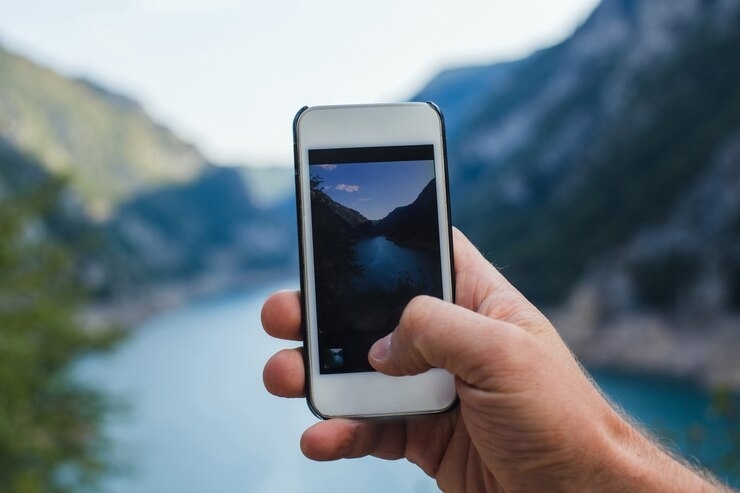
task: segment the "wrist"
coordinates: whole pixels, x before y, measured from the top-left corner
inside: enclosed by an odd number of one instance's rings
[[[639,491],[649,492],[702,493],[718,493],[725,490],[706,478],[706,474],[695,470],[667,452],[654,441],[631,425],[616,412],[611,409],[611,416],[606,425],[606,433],[601,434],[603,440],[597,447],[596,484],[602,485],[597,491],[610,492]]]

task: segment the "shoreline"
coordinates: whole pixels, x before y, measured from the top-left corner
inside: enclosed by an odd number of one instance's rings
[[[566,308],[557,308],[545,312],[562,337],[584,366],[589,368],[620,372],[641,373],[689,381],[709,392],[725,389],[740,395],[740,331],[740,315],[729,313],[716,314],[702,318],[682,316],[666,315],[654,312],[638,312],[619,314],[607,320],[593,320],[589,314]]]
[[[190,279],[148,284],[136,292],[107,301],[94,301],[83,309],[80,315],[81,324],[88,330],[95,331],[113,326],[127,332],[134,330],[149,319],[163,313],[174,310],[194,301],[227,293],[230,291],[254,288],[270,282],[297,277],[297,267],[291,266],[278,269],[270,269],[238,274],[221,272],[201,275]]]
[[[718,314],[705,318],[671,316],[650,312],[639,312],[618,314],[607,320],[585,311],[567,305],[543,310],[581,363],[589,369],[650,375],[688,381],[709,392],[724,389],[740,394],[740,319],[739,314]],[[148,284],[137,292],[110,301],[94,302],[83,309],[80,315],[81,325],[90,331],[103,330],[112,326],[127,332],[133,331],[149,319],[201,299],[226,294],[231,291],[249,289],[283,279],[297,279],[297,266],[238,274],[224,272],[208,274],[185,280]],[[695,330],[700,323],[702,330]]]

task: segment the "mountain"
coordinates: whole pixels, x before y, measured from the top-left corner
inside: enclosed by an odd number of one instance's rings
[[[740,124],[740,67],[734,59],[740,44],[737,1],[663,1],[605,0],[569,39],[517,63],[484,69],[497,77],[471,79],[476,100],[466,102],[467,114],[462,118],[451,107],[449,154],[453,211],[457,224],[471,235],[527,294],[542,302],[558,303],[566,298],[594,259],[629,241],[639,232],[668,221],[677,206],[708,173],[719,156],[731,151]],[[434,93],[440,82],[435,80],[415,99],[437,99],[446,114],[447,89]]]
[[[508,76],[520,63],[518,60],[513,62],[499,63],[483,66],[461,67],[444,70],[428,83],[412,100],[424,102],[433,101],[444,110],[444,119],[448,139],[454,141],[460,138],[465,126],[465,122],[471,113],[475,112],[481,98],[485,97],[490,88],[496,86],[506,80]]]
[[[735,355],[740,351],[740,126],[740,3],[736,0],[603,0],[591,15],[567,40],[512,64],[462,68],[442,74],[412,99],[437,101],[446,114],[453,220],[519,288],[541,306],[548,306],[562,333],[586,363],[687,376],[713,386],[728,385],[740,389],[740,366]],[[466,94],[445,81],[458,75]]]
[[[373,226],[371,221],[355,210],[338,203],[326,194],[322,188],[322,181],[311,179],[311,198],[312,218],[314,229],[327,232],[326,237],[330,238],[337,235],[347,238],[356,239],[365,235],[370,232]]]
[[[133,300],[127,313],[114,319],[135,322],[151,310],[141,309],[142,302],[156,309],[164,298],[178,299],[231,286],[262,274],[292,267],[296,261],[295,209],[292,196],[292,175],[272,170],[253,171],[211,164],[196,148],[153,120],[137,102],[88,80],[69,78],[0,48],[0,178],[0,199],[4,191],[14,201],[52,185],[60,189],[53,211],[28,226],[43,242],[62,242],[75,257],[76,273],[98,301],[114,305]]]
[[[289,241],[273,241],[278,224],[268,227],[264,216],[274,216],[273,211],[259,209],[252,202],[238,169],[210,167],[196,180],[186,184],[166,186],[140,195],[122,205],[109,225],[109,229],[139,261],[138,267],[164,279],[180,278],[220,270],[238,271],[283,262],[291,256],[295,244],[290,240],[290,250],[286,252],[285,245]],[[283,221],[283,230],[287,229]]]
[[[711,385],[727,384],[740,389],[740,334],[740,86],[740,0],[604,0],[570,38],[521,60],[485,66],[459,67],[443,72],[413,99],[437,101],[446,117],[453,220],[526,295],[549,309],[563,334],[586,363],[691,376]],[[242,171],[213,165],[192,146],[152,120],[136,102],[89,81],[65,77],[0,48],[0,139],[13,170],[0,176],[0,194],[38,176],[67,177],[58,210],[70,211],[66,218],[45,220],[29,226],[29,234],[95,239],[77,251],[89,286],[113,298],[134,293],[143,299],[167,291],[161,284],[197,282],[215,275],[223,287],[256,272],[295,264],[295,221],[290,172]],[[372,230],[372,223],[348,210],[338,210],[339,226],[328,220],[323,226],[353,229],[356,238]],[[413,214],[402,208],[386,220],[411,225]],[[327,249],[349,247],[327,243]]]
[[[433,178],[423,189],[414,201],[410,204],[395,208],[387,216],[376,223],[374,231],[385,236],[395,243],[434,250],[438,249],[437,199],[436,192],[436,182]]]
[[[183,183],[191,180],[205,168],[206,160],[194,146],[181,140],[163,126],[153,121],[139,104],[130,98],[113,92],[89,80],[66,77],[0,47],[0,136],[21,152],[36,159],[48,171],[69,176],[71,188],[84,200],[85,208],[92,217],[102,220],[111,216],[118,205],[141,191],[172,183]]]
[[[372,222],[355,210],[338,203],[326,194],[322,187],[321,178],[312,178],[310,183],[311,191],[310,205],[311,209],[314,267],[317,289],[335,294],[326,299],[338,299],[339,293],[348,293],[353,276],[361,275],[363,271],[354,247],[358,240],[366,235],[373,227]]]
[[[437,249],[438,233],[437,216],[436,183],[433,178],[422,190],[413,202],[404,206],[396,207],[382,219],[371,221],[358,212],[335,201],[323,191],[319,180],[313,181],[311,185],[312,218],[314,231],[314,241],[319,241],[318,236],[323,243],[331,244],[339,242],[339,238],[350,243],[372,236],[384,236],[395,243],[418,248]],[[321,248],[328,249],[329,245]]]

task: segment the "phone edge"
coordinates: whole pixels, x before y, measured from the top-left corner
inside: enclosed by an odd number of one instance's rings
[[[299,244],[299,263],[301,322],[301,334],[303,346],[304,386],[305,400],[310,411],[317,417],[323,420],[330,418],[322,414],[311,400],[310,370],[308,356],[308,349],[307,307],[305,292],[307,282],[305,273],[306,265],[304,242],[304,228],[302,218],[303,208],[305,207],[300,180],[300,166],[301,162],[298,127],[301,116],[311,108],[305,105],[296,114],[293,121],[294,179],[296,195],[296,216]]]
[[[440,121],[442,153],[445,187],[445,202],[447,222],[447,229],[449,249],[449,253],[451,292],[451,303],[456,303],[456,275],[454,257],[453,229],[450,193],[449,168],[450,164],[448,158],[447,147],[446,128],[444,116],[438,105],[432,101],[424,102],[436,113]],[[459,396],[456,391],[454,399],[447,408],[440,410],[434,411],[433,414],[439,414],[447,412],[455,408],[459,405]]]

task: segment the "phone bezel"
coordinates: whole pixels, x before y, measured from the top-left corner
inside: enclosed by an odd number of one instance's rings
[[[443,299],[453,302],[454,290],[449,194],[443,117],[437,107],[430,103],[396,103],[386,104],[303,107],[296,115],[293,126],[298,225],[299,230],[303,333],[306,377],[306,393],[308,404],[313,413],[322,418],[347,417],[367,417],[432,413],[444,411],[454,405],[456,398],[453,377],[444,370],[434,369],[420,375],[404,377],[390,377],[377,372],[333,374],[321,374],[319,367],[315,301],[308,154],[308,149],[418,145],[433,144],[438,204],[438,214],[443,285]]]

